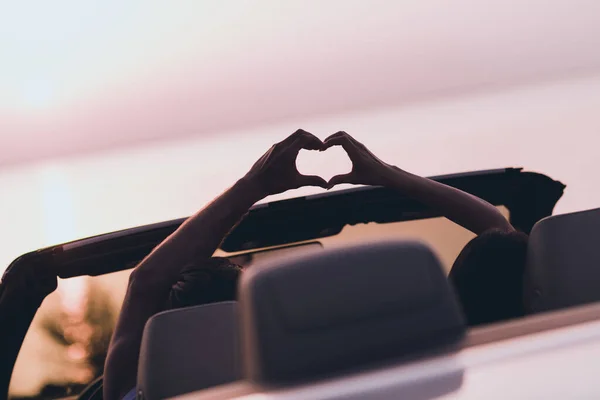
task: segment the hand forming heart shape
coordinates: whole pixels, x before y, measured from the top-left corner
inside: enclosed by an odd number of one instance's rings
[[[344,131],[340,131],[327,138],[323,143],[322,152],[334,146],[340,146],[345,150],[353,165],[351,172],[344,174],[336,175],[328,181],[328,187],[331,188],[336,185],[344,183],[370,185],[387,185],[391,177],[397,170],[397,168],[384,162],[377,157],[362,144]]]
[[[322,141],[315,136],[303,130],[298,130],[287,138],[271,147],[254,165],[245,177],[247,181],[252,182],[258,196],[266,196],[305,186],[318,186],[329,189],[338,184],[344,183],[372,185],[384,185],[388,175],[395,168],[378,159],[366,147],[344,132],[339,132]],[[297,170],[296,161],[301,149],[324,151],[334,146],[340,146],[344,149],[352,163],[352,168],[349,173],[339,174],[331,178],[328,182],[318,175],[303,175]]]

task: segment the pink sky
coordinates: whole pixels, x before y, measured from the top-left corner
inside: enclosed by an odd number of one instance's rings
[[[84,3],[72,1],[43,2],[4,2],[0,7],[0,166],[53,157],[136,144],[143,141],[210,134],[313,116],[388,106],[579,74],[592,74],[600,70],[600,2],[588,0],[475,1],[416,0],[412,1],[337,1],[319,2],[287,1],[205,2],[185,1],[174,3],[150,1]]]

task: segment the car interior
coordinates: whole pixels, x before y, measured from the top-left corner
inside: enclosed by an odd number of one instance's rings
[[[513,168],[442,176],[432,178],[476,195],[499,207],[516,228],[530,235],[526,272],[530,288],[525,295],[529,313],[528,317],[469,329],[447,276],[453,258],[471,236],[454,232],[452,222],[444,229],[439,216],[407,198],[383,188],[359,188],[257,205],[226,238],[217,254],[227,256],[247,269],[240,283],[238,300],[163,312],[152,317],[146,325],[139,362],[138,398],[241,398],[262,393],[273,398],[434,398],[458,391],[463,383],[464,368],[452,367],[434,377],[424,372],[425,361],[438,359],[472,349],[597,320],[600,316],[600,275],[595,269],[600,262],[594,231],[600,226],[600,209],[552,216],[553,207],[563,194],[565,185],[544,175]],[[24,268],[40,259],[57,267],[61,278],[102,275],[129,270],[185,220],[180,219],[98,236],[39,250],[18,258],[9,268]],[[102,399],[101,376],[78,395],[82,399]],[[457,243],[439,243],[432,231]],[[364,378],[360,384],[349,382],[347,377]]]
[[[401,375],[396,375],[395,385],[364,388],[359,393],[337,392],[334,396],[324,390],[305,392],[310,386],[306,381],[343,380],[340,376],[356,374],[352,366],[365,370],[390,370],[386,360],[394,359],[394,364],[409,366],[416,361],[456,353],[466,349],[551,330],[598,320],[600,316],[600,295],[596,288],[600,283],[592,271],[599,262],[594,235],[589,235],[591,228],[599,226],[600,209],[549,217],[536,224],[531,234],[533,244],[529,250],[527,272],[534,283],[530,295],[533,301],[530,317],[468,330],[456,309],[460,307],[452,296],[444,296],[451,291],[446,280],[438,280],[436,285],[432,276],[425,273],[441,270],[430,250],[415,243],[405,242],[385,244],[389,251],[407,251],[392,264],[385,263],[386,249],[379,248],[374,253],[370,247],[347,249],[344,255],[357,251],[366,258],[355,255],[350,259],[335,256],[339,268],[346,273],[352,261],[363,267],[371,261],[379,267],[393,264],[395,273],[400,270],[410,275],[408,282],[419,282],[418,298],[411,298],[410,285],[398,284],[403,294],[395,294],[394,299],[406,304],[427,306],[417,312],[407,306],[393,311],[393,320],[401,325],[399,332],[379,321],[386,315],[370,303],[383,297],[386,289],[379,287],[375,291],[363,290],[361,294],[368,293],[369,299],[362,298],[361,305],[369,304],[367,321],[361,320],[356,328],[349,323],[340,327],[335,323],[346,315],[345,306],[357,307],[351,300],[341,306],[342,310],[336,310],[335,306],[327,308],[328,322],[320,324],[310,336],[294,330],[306,326],[293,324],[294,311],[270,314],[268,305],[279,304],[272,296],[261,305],[252,302],[262,300],[255,292],[262,290],[273,296],[272,288],[265,285],[269,273],[282,273],[287,268],[294,269],[295,263],[311,263],[306,267],[295,271],[312,279],[309,269],[333,265],[327,253],[318,260],[312,260],[308,257],[288,263],[278,263],[282,270],[268,266],[256,273],[248,276],[241,288],[240,306],[245,312],[241,329],[242,334],[249,339],[243,341],[243,353],[246,358],[245,382],[198,392],[181,398],[207,399],[212,398],[243,398],[253,393],[267,393],[276,398],[287,398],[286,393],[296,385],[296,395],[304,393],[313,398],[380,398],[383,389],[385,398],[412,398],[434,398],[458,390],[462,383],[462,376],[458,373],[420,385],[409,384],[399,385]],[[263,324],[274,315],[285,316],[282,329],[292,342],[278,348],[277,327]],[[410,251],[429,253],[431,265],[430,271]],[[306,362],[294,352],[294,339],[302,342],[301,354],[311,359]],[[341,364],[320,368],[322,360],[330,356]],[[354,365],[350,360],[349,348],[364,357]],[[407,277],[383,275],[394,282],[407,282]],[[334,335],[337,341],[323,343],[319,335]],[[431,287],[419,280],[419,274],[426,274]],[[551,268],[543,269],[542,260],[553,260]],[[573,269],[573,260],[587,255],[585,259]],[[370,346],[380,343],[385,350],[379,353]],[[363,284],[368,279],[358,274],[356,284]],[[336,344],[344,348],[343,356],[335,351]],[[353,335],[353,329],[366,329],[361,334]],[[295,369],[289,376],[282,376],[287,369]],[[296,300],[297,310],[307,310]],[[393,309],[394,302],[382,302]],[[444,308],[435,309],[436,304],[445,304]],[[291,294],[281,289],[277,294]],[[369,331],[370,323],[378,328]],[[586,280],[585,284],[578,284],[579,279]],[[358,320],[361,316],[358,312],[353,314]],[[332,287],[336,280],[334,275],[331,279]],[[416,316],[419,321],[409,321]]]

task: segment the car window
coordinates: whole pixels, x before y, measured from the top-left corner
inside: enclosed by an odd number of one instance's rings
[[[382,224],[374,223],[351,225],[346,225],[338,235],[319,239],[318,244],[310,242],[303,246],[286,247],[271,251],[261,250],[252,256],[252,261],[240,256],[236,261],[245,266],[250,266],[255,263],[283,256],[287,256],[322,248],[334,248],[340,246],[349,245],[373,241],[408,239],[422,241],[434,249],[447,273],[448,273],[460,251],[476,235],[443,217]],[[505,217],[509,219],[509,210],[503,206],[497,207]],[[220,251],[217,255],[224,256],[231,256],[239,253],[227,253]]]

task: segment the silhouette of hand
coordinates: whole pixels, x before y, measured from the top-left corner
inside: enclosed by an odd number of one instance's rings
[[[388,177],[395,172],[396,167],[388,164],[379,159],[362,144],[345,132],[340,131],[327,138],[324,142],[323,151],[333,146],[339,145],[343,147],[352,162],[353,166],[351,173],[334,176],[328,183],[329,188],[342,183],[372,185],[386,185],[389,181]]]
[[[256,162],[246,176],[247,179],[257,185],[258,190],[262,196],[266,196],[280,193],[305,186],[315,186],[327,188],[328,184],[324,179],[318,176],[308,176],[300,174],[296,166],[296,159],[301,149],[314,150],[321,150],[323,147],[323,142],[315,136],[305,131],[300,129],[281,142],[274,145]]]

